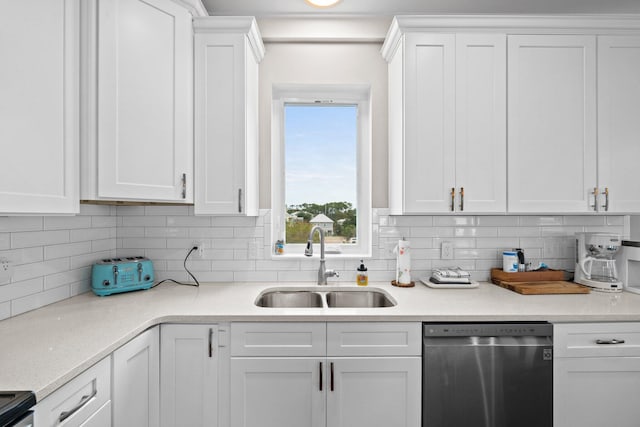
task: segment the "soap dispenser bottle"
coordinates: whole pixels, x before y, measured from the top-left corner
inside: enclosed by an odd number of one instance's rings
[[[364,264],[362,259],[360,265],[357,269],[357,285],[360,286],[367,286],[368,284],[368,274],[367,269]]]

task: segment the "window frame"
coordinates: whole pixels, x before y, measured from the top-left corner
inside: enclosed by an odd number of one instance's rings
[[[271,259],[304,258],[304,244],[285,244],[284,255],[275,255],[273,248],[276,241],[285,237],[285,168],[284,113],[286,104],[344,104],[357,106],[357,140],[356,145],[357,187],[357,244],[327,244],[325,248],[328,255],[333,258],[365,258],[371,256],[372,246],[371,147],[372,143],[371,102],[371,86],[366,84],[330,85],[322,84],[275,84],[272,89],[271,142]]]

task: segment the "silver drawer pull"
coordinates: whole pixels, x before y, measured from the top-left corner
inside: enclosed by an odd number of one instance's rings
[[[94,390],[90,395],[86,395],[82,397],[79,403],[74,407],[68,411],[65,411],[60,414],[59,418],[59,422],[61,422],[68,418],[88,403],[91,399],[97,395],[97,390]]]
[[[596,339],[596,344],[603,345],[625,344],[625,340],[613,339],[606,340],[598,339],[597,341]]]

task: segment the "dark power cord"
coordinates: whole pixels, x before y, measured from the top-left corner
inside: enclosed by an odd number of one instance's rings
[[[189,283],[180,282],[173,279],[165,279],[155,284],[154,287],[164,282],[172,282],[181,285],[194,286],[199,287],[200,285],[199,281],[196,278],[190,271],[187,267],[186,263],[189,257],[194,251],[198,250],[198,246],[193,246],[189,251],[186,256],[183,262],[183,267],[190,277],[194,280],[195,284]]]

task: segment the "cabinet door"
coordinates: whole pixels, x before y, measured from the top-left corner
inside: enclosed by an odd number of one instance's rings
[[[159,350],[159,327],[154,327],[135,338],[113,353],[113,387],[112,394],[113,416],[113,424],[119,426],[146,426],[151,427],[159,425],[159,395],[160,391],[159,378],[159,365],[160,361]]]
[[[195,122],[196,130],[195,137],[196,181],[195,214],[257,215],[258,176],[257,137],[258,65],[244,34],[225,34],[197,33],[195,37]]]
[[[456,189],[458,198],[455,211],[483,212],[506,212],[506,206],[506,65],[506,34],[457,34],[456,39],[456,115],[455,152]]]
[[[0,161],[0,213],[58,214],[79,212],[78,188],[79,110],[79,42],[80,8],[78,0],[23,0],[19,1],[3,1],[0,16],[0,55],[2,62],[0,69],[0,144],[3,154]]]
[[[640,210],[640,181],[632,177],[638,166],[637,162],[640,157],[640,145],[637,140],[640,133],[640,62],[640,37],[603,36],[598,38],[598,183],[601,194],[599,201],[599,211],[606,211],[606,197],[603,193],[607,188],[609,193],[608,211],[636,213]]]
[[[214,427],[217,425],[218,407],[218,334],[217,325],[161,325],[161,427],[200,426]]]
[[[421,357],[391,358],[341,358],[328,360],[329,372],[327,399],[327,427],[419,427],[421,418]]]
[[[231,427],[325,427],[325,394],[327,373],[325,359],[309,358],[231,358]]]
[[[610,357],[606,358],[567,358],[554,360],[554,427],[600,427],[609,425],[619,427],[636,427],[640,418],[640,407],[637,403],[637,397],[640,393],[640,357]]]
[[[98,176],[97,195],[100,198],[192,202],[193,135],[192,122],[192,18],[185,8],[170,0],[98,0],[98,53],[97,172]]]
[[[596,185],[596,89],[595,36],[551,35],[516,35],[508,37],[508,209],[512,212],[587,212],[594,199],[589,195]]]
[[[404,94],[405,98],[404,161],[404,213],[439,212],[447,212],[452,210],[451,191],[455,186],[455,35],[451,34],[412,34],[405,35]]]

